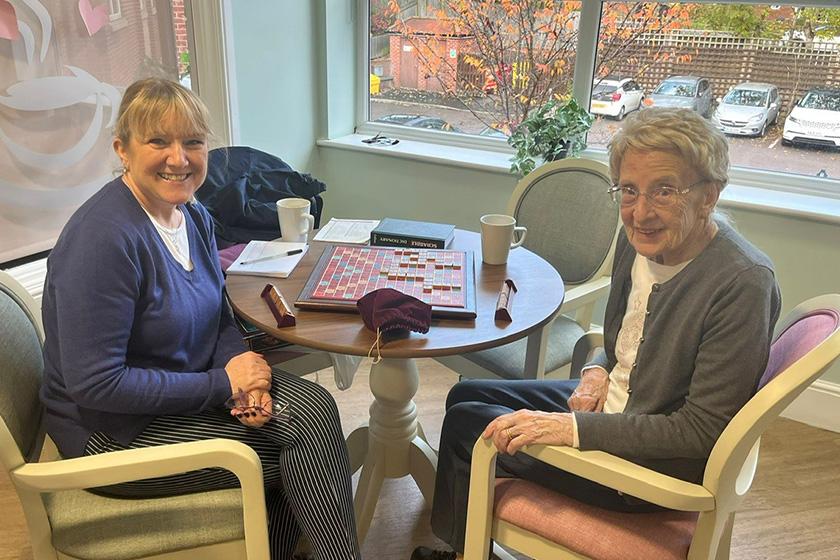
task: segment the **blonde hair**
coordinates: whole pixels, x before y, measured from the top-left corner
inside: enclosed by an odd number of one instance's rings
[[[161,123],[168,118],[174,118],[178,126],[193,134],[209,137],[212,133],[209,123],[209,111],[203,102],[190,90],[173,81],[160,78],[148,78],[134,82],[126,89],[121,102],[115,127],[115,136],[126,145],[133,136],[143,140],[161,131]]]
[[[665,151],[680,157],[706,180],[713,184],[720,191],[728,184],[729,159],[728,144],[725,136],[708,121],[691,109],[677,108],[650,108],[639,111],[627,119],[624,126],[613,137],[608,145],[611,177],[614,183],[618,181],[622,160],[628,149],[643,151]]]

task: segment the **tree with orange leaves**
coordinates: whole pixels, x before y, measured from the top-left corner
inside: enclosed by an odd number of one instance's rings
[[[434,22],[432,30],[424,33],[413,33],[408,12],[399,0],[388,0],[388,10],[396,19],[391,31],[402,34],[414,49],[421,72],[440,83],[438,89],[459,99],[481,121],[502,130],[512,130],[532,111],[552,99],[566,97],[571,93],[581,2],[552,0],[427,0],[424,4]],[[603,4],[596,76],[602,78],[617,69],[632,67],[631,75],[639,75],[651,61],[688,54],[676,52],[663,41],[652,44],[643,60],[627,60],[626,55],[632,45],[647,33],[659,33],[688,26],[692,8],[679,4],[662,4],[655,2],[608,2]],[[467,37],[461,48],[460,56],[454,60],[441,46],[443,37]],[[458,73],[459,59],[463,70],[464,64],[478,71],[471,73],[480,79],[466,80]],[[411,0],[402,0],[407,5]]]
[[[370,30],[371,34],[375,35],[386,31],[394,25],[399,9],[399,4],[391,0],[370,0]]]

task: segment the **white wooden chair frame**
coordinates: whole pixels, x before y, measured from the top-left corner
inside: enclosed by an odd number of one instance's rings
[[[41,494],[87,488],[179,473],[210,467],[221,467],[235,474],[241,483],[243,535],[239,540],[174,552],[164,552],[147,558],[157,560],[169,560],[195,558],[226,560],[237,558],[252,560],[269,560],[267,524],[261,462],[256,453],[245,444],[234,440],[216,439],[130,450],[49,462],[27,462],[5,423],[0,420],[0,458],[21,501],[30,534],[34,560],[74,559],[53,547],[50,522]],[[0,288],[16,300],[35,325],[41,344],[44,338],[39,306],[18,282],[5,272],[0,271]],[[134,499],[125,499],[126,515],[130,516]],[[108,527],[103,526],[102,531],[107,533]]]
[[[761,435],[768,426],[803,390],[826,371],[840,354],[840,329],[836,329],[830,336],[779,374],[751,398],[729,423],[713,448],[706,467],[702,484],[692,484],[657,472],[604,452],[596,451],[580,451],[571,447],[540,445],[527,446],[522,451],[556,467],[661,506],[677,510],[699,512],[699,520],[687,555],[688,560],[727,559],[729,555],[731,535],[735,514],[752,483],[756,469]],[[473,449],[465,553],[465,560],[485,560],[488,556],[490,539],[501,545],[510,547],[539,560],[582,559],[586,558],[538,535],[493,517],[496,451],[492,443],[479,438]],[[831,309],[840,313],[840,294],[831,294],[813,298],[794,308],[777,327],[776,332],[780,333],[803,316],[821,309]]]

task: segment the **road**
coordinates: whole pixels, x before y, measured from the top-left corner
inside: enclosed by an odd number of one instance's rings
[[[782,124],[781,120],[776,126],[771,126],[765,136],[760,138],[729,137],[730,145],[730,155],[733,165],[782,172],[815,176],[823,170],[828,177],[840,178],[840,151],[781,146]],[[431,106],[420,103],[379,99],[371,99],[371,120],[387,115],[400,113],[436,116],[445,120],[457,129],[471,133],[477,133],[487,126],[469,111],[439,106]],[[589,147],[606,147],[608,140],[623,123],[614,120],[597,118],[589,135]],[[492,122],[492,117],[487,117],[486,122]]]

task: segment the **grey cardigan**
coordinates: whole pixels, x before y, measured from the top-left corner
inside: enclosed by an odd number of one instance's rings
[[[780,313],[781,299],[771,261],[730,226],[719,221],[719,232],[703,252],[670,280],[652,287],[636,363],[631,370],[629,399],[623,414],[576,413],[581,450],[597,449],[621,456],[664,473],[694,482],[700,482],[711,449],[729,421],[753,394],[767,363],[773,329]],[[591,363],[610,371],[616,363],[615,344],[625,311],[631,285],[631,269],[636,253],[623,231],[618,239],[612,277],[612,286],[605,313],[605,351]]]

